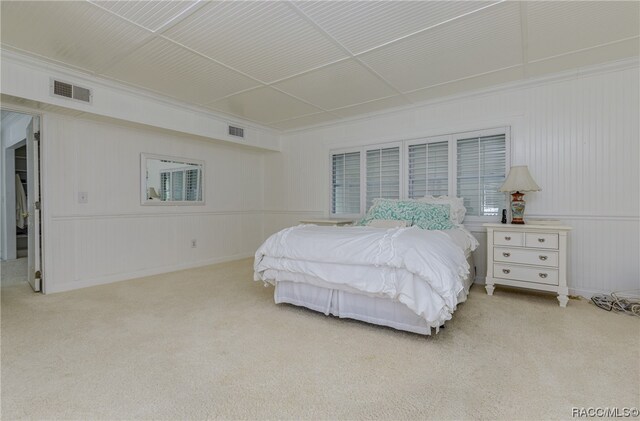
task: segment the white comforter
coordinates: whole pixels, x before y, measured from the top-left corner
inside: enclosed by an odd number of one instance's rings
[[[463,289],[463,279],[469,274],[469,267],[462,249],[444,232],[407,228],[384,229],[367,227],[324,227],[312,225],[301,225],[283,230],[271,236],[256,252],[254,267],[254,280],[272,283],[282,280],[304,281],[320,286],[391,298],[400,302],[425,319],[430,326],[438,327],[450,318],[458,303],[458,295]]]

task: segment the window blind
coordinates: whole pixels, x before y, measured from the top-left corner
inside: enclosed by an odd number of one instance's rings
[[[505,134],[499,135],[457,139],[457,197],[464,197],[464,203],[467,210],[467,215],[476,216],[496,216],[505,206],[505,195],[497,190],[505,180],[506,149]]]
[[[388,148],[373,149],[366,151],[366,210],[372,205],[373,199],[380,198],[400,199],[400,147],[390,147]]]
[[[198,197],[199,191],[199,169],[194,169],[192,170],[186,170],[186,180],[185,184],[186,192],[186,198],[185,200],[189,201],[193,201],[200,200],[200,197]]]
[[[180,201],[184,200],[184,184],[183,186],[184,180],[184,171],[172,171],[171,174],[171,200],[176,201]]]
[[[360,152],[352,152],[348,153],[332,154],[332,214],[360,214]]]
[[[448,195],[448,141],[410,145],[408,148],[408,194],[409,198],[419,198],[428,195]]]
[[[160,176],[161,180],[160,185],[160,194],[161,200],[165,201],[170,200],[170,173],[168,172],[161,172]]]
[[[202,190],[200,187],[202,182],[200,169],[171,169],[160,173],[160,198],[164,201],[202,201]]]

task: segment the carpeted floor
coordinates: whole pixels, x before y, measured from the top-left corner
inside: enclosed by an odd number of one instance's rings
[[[47,296],[31,293],[27,284],[2,288],[2,419],[30,418],[35,419],[364,419],[534,419],[571,418],[572,407],[640,407],[640,319],[601,311],[584,301],[571,301],[566,309],[560,309],[554,297],[498,289],[492,298],[478,285],[439,335],[429,338],[347,320],[341,320],[291,306],[273,304],[273,289],[252,281],[252,261],[245,260]]]

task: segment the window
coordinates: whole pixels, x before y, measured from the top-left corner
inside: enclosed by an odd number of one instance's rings
[[[344,214],[360,214],[360,179],[360,152],[352,152],[348,153],[332,154],[332,185],[331,212],[333,215]]]
[[[186,191],[185,196],[187,201],[194,201],[201,200],[201,192],[199,188],[200,182],[200,171],[197,169],[186,170],[186,176],[185,189]]]
[[[383,198],[396,199],[400,198],[400,146],[383,148],[372,149],[366,150],[366,210],[372,205],[374,199],[379,198]]]
[[[468,216],[496,216],[505,205],[505,195],[498,190],[505,180],[506,158],[505,134],[489,136],[457,139],[457,197],[463,197]]]
[[[448,160],[448,141],[439,141],[438,142],[411,144],[408,147],[408,198],[415,198],[423,197],[427,195],[448,195],[448,173],[449,169]]]
[[[497,216],[506,205],[506,197],[497,190],[504,181],[508,165],[508,151],[509,127],[460,133],[379,145],[371,145],[342,152],[332,152],[332,181],[331,216],[352,216],[364,214],[376,198],[419,198],[428,195],[448,195],[464,197],[468,217],[478,217]]]
[[[199,187],[200,183],[200,169],[186,169],[176,169],[164,170],[160,172],[160,199],[163,201],[197,201],[201,200],[201,191]]]

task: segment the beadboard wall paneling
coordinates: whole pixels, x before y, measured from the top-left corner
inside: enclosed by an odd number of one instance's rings
[[[265,220],[265,236],[275,231],[291,209],[329,215],[329,149],[508,125],[511,129],[511,165],[526,164],[543,191],[526,194],[527,215],[560,219],[573,227],[569,253],[569,287],[572,292],[589,296],[593,293],[639,288],[640,271],[638,267],[640,202],[636,194],[640,188],[638,157],[640,152],[639,114],[639,69],[636,61],[624,67],[574,73],[563,77],[434,103],[409,109],[286,134],[282,140],[282,153],[265,155],[265,208],[271,210],[271,216]],[[480,279],[484,279],[485,237],[475,223],[472,228],[482,245],[475,258]],[[282,211],[280,220],[276,217],[278,209]]]
[[[257,151],[216,144],[187,136],[183,137],[157,130],[149,130],[50,114],[45,114],[42,159],[45,179],[45,288],[48,293],[234,259],[253,255],[263,239],[262,203],[263,183],[263,154]],[[205,160],[205,206],[141,206],[140,201],[140,156],[143,152]],[[88,192],[88,204],[78,204],[78,192]],[[197,248],[191,248],[191,239],[197,239]]]

